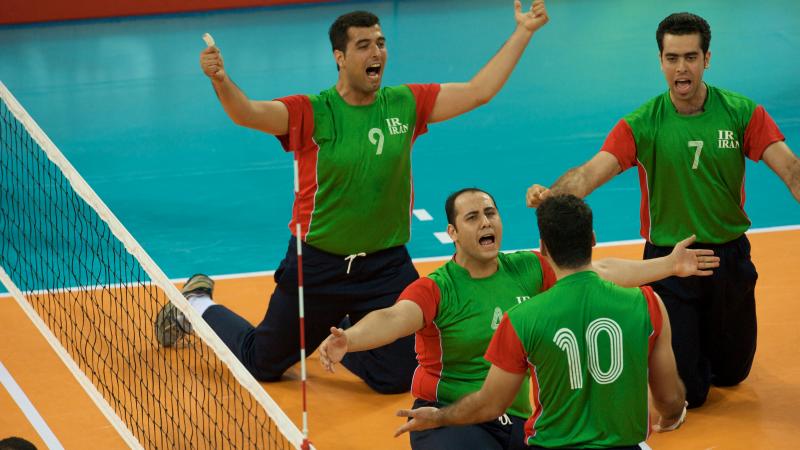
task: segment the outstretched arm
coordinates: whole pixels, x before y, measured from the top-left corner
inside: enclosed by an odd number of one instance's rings
[[[652,353],[649,358],[649,385],[653,401],[653,405],[660,416],[654,428],[657,431],[670,431],[676,429],[685,418],[685,388],[678,374],[674,354],[672,349],[671,328],[668,314],[660,297],[656,294],[662,317],[662,330],[655,343]]]
[[[583,198],[618,174],[622,170],[616,157],[607,151],[600,151],[591,159],[582,165],[566,172],[548,189],[542,185],[534,184],[527,190],[526,201],[528,207],[537,208],[549,195],[562,194],[570,194]]]
[[[221,104],[228,115],[236,124],[279,136],[287,133],[289,116],[288,110],[282,102],[276,101],[254,101],[249,99],[230,78],[225,71],[224,64],[220,50],[215,46],[209,46],[200,53],[200,65],[203,71],[210,79]]]
[[[535,0],[528,11],[523,12],[520,0],[515,0],[514,4],[517,27],[498,53],[467,83],[447,83],[442,85],[429,119],[430,123],[443,121],[467,112],[490,101],[499,91],[505,83],[516,65],[534,33],[549,20],[543,0]]]
[[[777,141],[768,146],[761,157],[767,165],[783,180],[796,200],[800,203],[800,160],[792,151],[784,141]]]
[[[424,326],[423,313],[421,308],[411,300],[400,300],[392,306],[371,312],[354,325],[346,330],[331,326],[331,335],[323,341],[319,348],[321,365],[327,370],[333,373],[335,364],[339,363],[347,352],[363,351],[379,347],[390,343],[402,337],[412,334]]]
[[[468,395],[451,405],[441,409],[430,407],[424,407],[411,410],[399,410],[397,416],[413,418],[395,431],[395,437],[409,431],[417,431],[451,425],[461,425],[485,422],[503,415],[506,409],[511,405],[527,374],[508,372],[493,364],[481,389],[477,392]]]
[[[669,255],[657,258],[642,260],[637,260],[614,258],[605,258],[592,263],[593,270],[603,278],[625,287],[634,287],[643,285],[672,276],[686,277],[691,276],[708,276],[713,274],[713,269],[719,267],[719,257],[715,256],[713,250],[705,249],[691,249],[687,247],[696,241],[693,235],[677,244]]]

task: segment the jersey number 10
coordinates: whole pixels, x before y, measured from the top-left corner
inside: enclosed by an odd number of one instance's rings
[[[598,318],[591,322],[586,330],[587,364],[590,375],[599,384],[609,384],[618,379],[623,370],[623,346],[622,331],[619,325],[613,320],[606,318]],[[569,366],[570,384],[572,390],[583,388],[582,361],[577,339],[573,331],[567,328],[561,328],[556,333],[553,340],[566,354],[567,360]],[[598,353],[598,337],[601,332],[607,333],[610,339],[610,367],[605,372],[600,366]]]

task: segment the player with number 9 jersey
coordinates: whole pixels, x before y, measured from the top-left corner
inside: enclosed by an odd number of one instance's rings
[[[346,255],[362,252],[369,253],[406,244],[410,236],[410,225],[413,202],[413,184],[411,174],[411,148],[415,139],[427,131],[428,118],[440,89],[438,84],[413,84],[393,87],[383,87],[376,94],[376,99],[371,105],[352,105],[345,102],[334,86],[316,95],[297,95],[279,99],[289,110],[289,124],[298,131],[279,137],[285,150],[297,152],[299,189],[296,196],[290,229],[294,234],[297,222],[301,224],[302,240],[331,254]]]

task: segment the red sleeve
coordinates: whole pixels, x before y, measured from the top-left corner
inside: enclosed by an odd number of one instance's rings
[[[631,129],[629,125],[624,119],[620,119],[608,135],[601,149],[601,150],[610,153],[616,157],[620,166],[624,170],[636,166],[636,143]]]
[[[552,267],[547,260],[547,259],[542,256],[540,252],[534,251],[539,260],[542,269],[543,281],[541,291],[542,293],[554,285],[556,281],[556,276],[554,271]]]
[[[436,99],[440,91],[440,84],[407,84],[414,96],[416,104],[416,122],[412,142],[419,136],[427,132],[427,126],[429,117],[434,107]]]
[[[527,356],[524,348],[506,313],[495,332],[484,357],[491,363],[508,372],[520,374],[525,373],[528,368]]]
[[[649,339],[649,353],[652,353],[657,337],[661,334],[663,319],[657,298],[651,286],[642,286],[641,289],[646,299],[651,323],[654,330]]]
[[[754,161],[758,162],[768,146],[775,142],[785,140],[784,136],[779,129],[777,125],[762,106],[757,106],[752,115],[745,131],[743,149],[747,157]]]
[[[424,325],[427,326],[433,322],[438,312],[438,308],[441,297],[440,290],[437,284],[431,279],[427,277],[423,277],[411,283],[400,295],[398,300],[409,300],[417,304],[423,312]]]
[[[303,95],[295,95],[276,99],[281,102],[287,107],[289,114],[288,128],[290,132],[280,136],[276,136],[285,151],[295,151],[308,149],[309,145],[313,145],[314,121],[313,109],[307,96]]]

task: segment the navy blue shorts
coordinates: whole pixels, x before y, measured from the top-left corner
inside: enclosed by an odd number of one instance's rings
[[[746,235],[724,244],[695,244],[691,247],[712,249],[720,259],[720,265],[710,277],[667,278],[651,285],[662,299],[669,315],[672,332],[672,340],[678,371],[686,387],[686,396],[690,408],[702,405],[706,399],[710,386],[733,386],[744,380],[750,372],[756,348],[757,326],[754,292],[758,275],[750,257],[750,243]],[[644,259],[654,258],[667,255],[672,251],[672,247],[661,247],[647,243],[644,250]]]
[[[529,448],[524,441],[524,426],[526,418],[508,415],[496,419],[473,425],[444,427],[421,431],[410,432],[410,442],[413,450],[457,450],[470,449],[493,450],[521,450]],[[412,408],[430,406],[440,408],[445,407],[442,404],[416,399]]]
[[[393,305],[402,291],[419,277],[405,246],[390,248],[349,261],[343,256],[328,253],[303,243],[303,256],[306,350],[310,355],[328,335],[331,326],[338,326],[346,316],[354,323],[371,311]],[[276,381],[290,367],[299,361],[298,293],[296,240],[293,236],[289,242],[287,253],[274,275],[276,285],[265,316],[261,323],[255,327],[222,305],[213,305],[202,316],[256,379],[263,381]],[[414,336],[411,335],[374,350],[348,354],[341,363],[366,382],[373,389],[382,393],[408,392],[417,362],[414,347]]]

